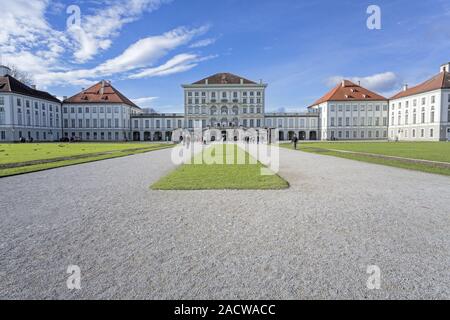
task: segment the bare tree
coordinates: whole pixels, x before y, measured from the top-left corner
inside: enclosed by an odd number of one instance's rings
[[[16,65],[11,64],[7,64],[6,67],[8,67],[10,70],[10,75],[23,83],[29,86],[33,85],[33,81],[32,76],[28,73],[19,69]]]

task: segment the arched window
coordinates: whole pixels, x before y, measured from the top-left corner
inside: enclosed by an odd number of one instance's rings
[[[239,108],[236,106],[235,105],[232,109],[232,111],[234,115],[238,115],[239,113]]]
[[[224,105],[221,109],[221,114],[226,115],[228,114],[228,108],[225,106]]]
[[[217,109],[214,105],[212,108],[211,106],[210,113],[212,115],[216,115],[217,113]]]

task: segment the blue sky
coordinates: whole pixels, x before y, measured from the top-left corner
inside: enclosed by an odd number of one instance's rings
[[[258,0],[188,0],[83,0],[61,1],[35,0],[30,3],[24,0],[3,0],[4,25],[0,33],[0,51],[3,63],[12,64],[30,73],[39,87],[59,96],[70,96],[102,79],[108,79],[123,93],[144,107],[151,107],[161,112],[183,112],[181,83],[190,83],[217,72],[231,72],[253,80],[261,79],[269,84],[267,91],[267,110],[299,111],[321,96],[343,77],[361,81],[363,85],[388,96],[399,90],[403,82],[413,85],[437,73],[441,64],[450,60],[450,2],[438,0],[422,2],[398,0],[382,1],[346,0],[342,1]],[[381,30],[369,30],[366,25],[368,5],[379,5],[381,12]],[[74,11],[65,12],[71,4],[80,7],[80,20],[76,19],[67,28],[67,21]]]

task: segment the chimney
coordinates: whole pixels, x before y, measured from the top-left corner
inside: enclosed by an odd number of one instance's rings
[[[244,83],[244,81],[241,77],[240,82],[240,84],[243,85]]]
[[[263,83],[263,79],[260,79],[260,85],[264,84]]]
[[[408,84],[404,84],[403,87],[403,91],[407,91],[408,89]]]
[[[207,79],[205,79],[205,84],[208,85],[209,84],[209,80]]]
[[[448,62],[448,63],[441,65],[440,72],[450,72],[450,62]]]
[[[36,85],[32,84],[34,85],[31,85],[31,88],[35,90],[36,90]]]
[[[341,86],[344,87],[345,87],[345,80],[342,80],[341,82]]]
[[[105,80],[102,80],[101,83],[100,95],[103,95],[104,94]]]
[[[362,81],[358,80],[358,86],[361,86],[361,82]]]

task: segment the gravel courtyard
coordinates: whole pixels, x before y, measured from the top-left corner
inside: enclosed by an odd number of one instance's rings
[[[171,149],[144,154],[0,179],[0,299],[128,299],[344,299],[359,298],[363,299],[450,298],[450,178],[418,172],[281,149],[281,176],[291,183],[290,189],[278,191],[151,191],[148,186],[175,168],[170,159]],[[69,291],[66,286],[68,265],[78,265],[81,269],[81,291]],[[381,270],[381,290],[369,290],[366,286],[368,265],[378,265]]]

